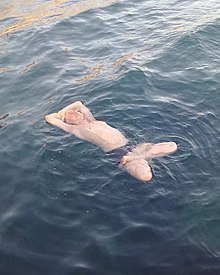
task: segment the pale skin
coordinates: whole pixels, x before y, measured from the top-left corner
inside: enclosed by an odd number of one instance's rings
[[[88,108],[80,101],[76,101],[56,113],[53,113],[45,116],[45,120],[49,123],[60,128],[65,131],[72,134],[78,138],[92,143],[102,148],[103,152],[109,152],[117,148],[120,148],[128,143],[128,139],[118,130],[110,126],[106,123],[102,121],[96,120]],[[152,176],[152,172],[147,160],[164,156],[174,152],[177,150],[177,146],[175,142],[163,142],[155,144],[147,143],[143,143],[138,145],[130,152],[123,156],[120,163],[130,175],[141,181],[145,182],[151,180]]]

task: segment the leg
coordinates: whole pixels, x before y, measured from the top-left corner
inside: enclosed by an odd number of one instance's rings
[[[162,143],[153,144],[149,143],[145,143],[137,145],[134,149],[125,156],[123,156],[121,160],[121,164],[124,165],[128,162],[140,159],[145,159],[147,160],[155,158],[162,157],[168,154],[170,154],[176,151],[177,150],[177,146],[175,142],[164,142]]]
[[[147,151],[151,148],[153,144],[149,143],[141,143],[143,144],[138,144],[134,149],[133,147],[132,151],[127,153],[126,155],[122,157],[121,161],[120,161],[122,165],[126,165],[124,164],[127,163],[127,162],[135,160],[144,158],[145,160],[145,155]]]
[[[141,158],[134,160],[125,163],[123,166],[128,173],[132,176],[141,181],[145,181],[144,182],[151,180],[152,176],[152,174],[150,166],[149,166],[147,161]]]
[[[161,142],[163,143],[151,144],[147,143],[141,144],[136,147],[133,152],[139,156],[145,159],[151,159],[166,156],[164,155],[170,154],[176,151],[177,150],[177,146],[175,142]]]
[[[158,157],[162,157],[168,154],[170,154],[176,151],[177,150],[177,146],[175,142],[163,142],[161,143],[153,144],[151,148],[146,152],[147,159],[158,158]]]

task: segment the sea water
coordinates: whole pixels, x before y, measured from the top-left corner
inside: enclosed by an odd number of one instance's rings
[[[219,170],[220,154],[220,1],[155,0],[81,1],[5,0],[0,2],[0,223],[0,275],[33,275],[124,274],[129,275],[220,274],[220,174]],[[148,142],[175,141],[178,146],[178,151],[169,156],[150,161],[154,179],[145,184],[136,180],[110,162],[100,149],[44,122],[44,115],[57,111],[76,100],[82,100],[97,119],[105,121],[122,132],[133,143]]]

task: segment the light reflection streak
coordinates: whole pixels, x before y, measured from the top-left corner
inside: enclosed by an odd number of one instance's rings
[[[174,43],[185,33],[189,33],[198,30],[199,27],[219,18],[219,10],[209,7],[209,4],[205,5],[202,10],[197,9],[201,1],[189,5],[191,8],[189,11],[188,6],[182,6],[176,10],[167,3],[154,1],[150,1],[150,3],[146,1],[141,8],[144,9],[149,10],[149,5],[152,5],[151,12],[154,13],[155,11],[153,7],[157,6],[157,14],[162,15],[169,20],[170,24],[167,24],[165,28],[158,29],[156,25],[157,21],[155,18],[155,26],[152,26],[152,31],[155,36],[156,33],[159,40],[154,38],[150,39],[149,36],[144,42],[144,47],[136,52],[125,53],[124,55],[117,59],[109,65],[99,64],[95,64],[92,68],[88,68],[88,74],[75,81],[80,82],[86,82],[98,77],[102,72],[110,71],[114,68],[120,67],[127,61],[139,56],[146,62],[146,54],[148,59],[153,57],[153,51],[149,53],[148,48],[151,49],[156,44],[161,44],[161,50],[164,51]],[[92,9],[105,7],[119,1],[115,0],[84,0],[73,3],[71,0],[52,0],[44,2],[40,2],[36,3],[37,0],[9,0],[8,3],[2,11],[1,9],[0,20],[11,18],[16,18],[16,22],[5,27],[4,29],[0,30],[0,36],[11,33],[24,28],[38,25],[42,25],[73,16]],[[22,69],[19,73],[25,73],[30,68],[35,65],[35,62],[31,62]],[[165,38],[165,34],[169,37],[173,35],[175,39],[168,41]],[[0,74],[11,69],[1,68]],[[136,39],[142,39],[142,37],[137,35]]]
[[[61,19],[76,15],[91,9],[100,8],[108,6],[116,2],[116,0],[86,0],[71,4],[71,2],[66,0],[53,0],[33,6],[35,5],[31,5],[26,1],[11,0],[5,7],[2,11],[0,18],[1,20],[9,18],[16,18],[17,20],[16,22],[0,30],[0,36],[14,32],[29,26],[36,25],[43,25],[51,22],[57,20],[61,20]],[[27,9],[27,11],[24,10]]]

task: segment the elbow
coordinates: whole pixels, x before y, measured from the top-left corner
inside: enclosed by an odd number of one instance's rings
[[[56,119],[57,113],[53,113],[53,114],[46,115],[44,118],[47,123],[52,124],[53,124],[54,120]]]
[[[151,171],[142,175],[141,176],[139,179],[144,182],[148,182],[152,179],[152,175]]]
[[[49,120],[49,115],[45,115],[44,118],[44,119],[46,122],[47,124]]]
[[[79,105],[77,106],[82,106],[84,104],[80,101],[76,101],[75,104]]]

